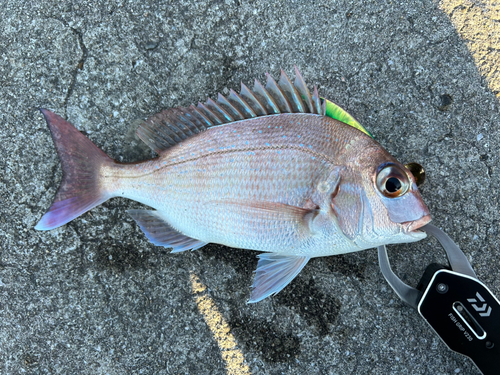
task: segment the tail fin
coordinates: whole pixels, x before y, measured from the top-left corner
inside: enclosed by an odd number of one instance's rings
[[[38,230],[49,230],[63,225],[110,198],[111,196],[102,190],[98,179],[100,168],[103,164],[111,164],[115,162],[98,148],[72,125],[61,117],[45,109],[41,109],[49,128],[62,165],[63,175],[61,183],[51,207],[34,228]]]

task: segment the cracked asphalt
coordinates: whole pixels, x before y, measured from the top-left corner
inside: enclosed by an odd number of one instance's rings
[[[256,304],[246,305],[257,261],[255,252],[210,245],[194,252],[175,254],[150,244],[125,211],[140,204],[115,198],[61,228],[47,232],[34,231],[33,227],[50,206],[61,177],[60,164],[39,108],[48,108],[69,120],[109,155],[121,161],[143,160],[154,155],[134,134],[139,121],[167,107],[188,105],[258,79],[265,80],[266,71],[278,77],[281,66],[291,77],[296,64],[310,87],[317,84],[321,95],[348,109],[399,161],[422,163],[428,175],[421,192],[433,215],[433,222],[458,242],[479,277],[496,295],[500,295],[499,224],[499,113],[497,27],[498,6],[489,1],[300,1],[96,1],[4,0],[0,2],[0,274],[0,374],[216,374],[245,373],[229,366],[228,356],[203,311],[192,282],[194,274],[205,287],[202,298],[209,298],[228,327],[249,374],[480,374],[471,361],[450,351],[413,310],[400,302],[379,272],[376,250],[312,260],[291,285],[276,296]],[[428,263],[444,261],[444,254],[432,239],[415,244],[389,247],[394,272],[415,286]],[[483,31],[485,18],[492,27]]]

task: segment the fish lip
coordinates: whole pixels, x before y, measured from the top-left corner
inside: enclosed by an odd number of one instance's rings
[[[419,237],[425,232],[417,230],[420,228],[429,223],[432,219],[430,215],[431,214],[427,214],[422,217],[418,220],[401,223],[404,233],[411,235],[415,235]]]

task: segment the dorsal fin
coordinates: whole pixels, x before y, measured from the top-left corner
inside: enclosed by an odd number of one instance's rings
[[[230,94],[226,97],[219,94],[216,102],[209,98],[204,104],[199,102],[197,107],[193,105],[187,108],[180,107],[164,110],[149,118],[138,127],[136,135],[156,152],[160,154],[170,147],[194,135],[211,127],[259,116],[264,116],[282,113],[311,113],[331,117],[350,125],[371,136],[355,119],[339,106],[320,97],[315,86],[312,96],[297,68],[295,66],[296,77],[293,84],[282,69],[278,84],[268,73],[265,87],[256,79],[253,90],[248,89],[242,82],[240,94],[230,89]]]
[[[279,82],[280,87],[285,96],[287,97],[290,104],[292,111],[290,112],[299,112],[306,113],[311,111],[306,109],[302,100],[296,88],[292,84],[285,72],[281,68],[281,74]]]

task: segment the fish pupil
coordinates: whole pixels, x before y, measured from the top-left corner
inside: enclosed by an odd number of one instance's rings
[[[394,177],[390,177],[386,182],[386,188],[389,193],[393,193],[396,192],[402,188],[402,185],[400,180]]]

